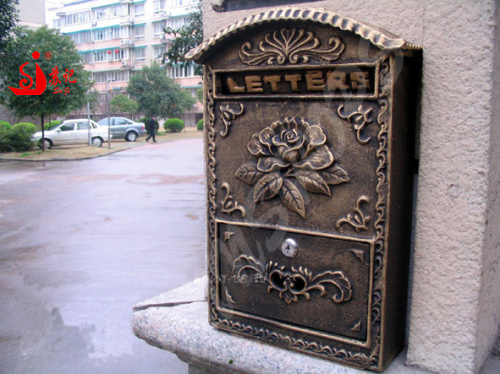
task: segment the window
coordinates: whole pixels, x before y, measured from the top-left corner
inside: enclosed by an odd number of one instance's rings
[[[84,31],[86,32],[75,33],[77,34],[72,34],[68,35],[72,41],[76,44],[89,43],[91,42],[91,35],[90,31]]]
[[[125,38],[129,37],[129,27],[127,26],[123,26],[125,27],[121,27],[120,37],[123,38]]]
[[[106,81],[106,76],[107,76],[105,72],[100,72],[98,73],[93,73],[93,80],[97,83],[105,83]]]
[[[110,28],[102,29],[94,31],[94,41],[99,41],[117,39],[122,38],[125,33],[128,37],[128,27],[112,27],[114,28]]]
[[[116,5],[104,7],[99,8],[94,10],[94,17],[98,20],[112,18],[130,14],[128,12],[128,8],[126,4],[122,4],[124,5]]]
[[[115,71],[114,74],[115,79],[114,80],[118,82],[125,82],[129,81],[130,77],[130,72],[128,71]]]
[[[87,22],[91,21],[90,20],[90,11],[83,11],[85,12],[81,12],[67,15],[62,18],[63,24],[65,25],[69,25]]]
[[[121,82],[126,82],[130,80],[130,73],[129,71],[125,71],[117,70],[118,71],[113,71],[101,72],[93,73],[93,80],[97,83],[107,83],[108,81]]]
[[[159,46],[154,46],[154,54],[156,59],[160,59],[162,58],[165,51],[165,46],[163,45]]]
[[[185,17],[177,17],[175,18],[171,18],[167,20],[166,26],[171,28],[174,30],[176,30],[182,27],[186,22],[187,18]]]
[[[109,59],[107,51],[96,51],[98,52],[94,52],[94,62],[101,62],[108,61]]]
[[[100,41],[105,40],[105,30],[96,30],[98,31],[94,31],[94,41]]]
[[[154,27],[154,37],[156,38],[160,37],[165,34],[164,33],[163,28],[164,28],[166,24],[165,21],[163,21],[159,22],[153,23]]]
[[[156,14],[160,13],[165,10],[166,6],[166,0],[155,0],[154,3],[154,13]]]
[[[60,127],[60,130],[63,131],[73,131],[74,129],[74,122],[70,122],[70,123],[65,124]]]
[[[90,52],[86,52],[88,53],[83,53],[82,56],[83,62],[87,64],[92,62],[92,58],[90,57],[92,57]]]
[[[145,13],[144,8],[144,4],[136,4],[134,7],[134,16],[136,17],[140,17],[144,16]]]
[[[179,78],[190,77],[195,76],[194,71],[194,66],[193,64],[189,64],[183,67],[179,66],[167,67],[167,75],[172,78]]]
[[[129,49],[122,49],[124,50],[120,50],[119,57],[118,57],[119,59],[124,60],[129,59]]]
[[[135,61],[145,61],[145,48],[141,48],[139,49],[135,49],[134,52]]]
[[[143,39],[145,36],[145,26],[143,25],[139,26],[134,27],[134,38],[137,39]]]
[[[187,90],[190,94],[191,97],[197,99],[198,95],[197,93],[198,89],[196,88],[192,89],[189,89]],[[201,90],[201,85],[200,88]]]
[[[89,123],[88,121],[80,121],[82,122],[77,122],[77,130],[88,130],[90,128]]]

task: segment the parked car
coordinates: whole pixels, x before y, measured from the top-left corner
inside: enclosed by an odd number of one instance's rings
[[[127,118],[121,117],[110,117],[111,127],[110,125],[111,139],[124,139],[128,141],[135,141],[141,136],[147,133],[144,123],[140,122],[135,122]],[[106,128],[107,128],[108,124],[108,117],[105,117],[98,122],[98,124]]]
[[[103,142],[108,140],[108,136],[107,129],[90,120],[90,125],[88,119],[72,119],[63,121],[62,123],[46,130],[44,135],[45,149],[49,149],[53,146],[75,144],[87,144],[89,137],[89,129],[92,145],[100,147],[102,146]],[[39,147],[42,148],[42,132],[36,132],[31,137],[31,141],[37,142]]]

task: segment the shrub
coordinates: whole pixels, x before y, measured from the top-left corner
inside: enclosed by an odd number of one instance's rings
[[[164,127],[167,132],[181,132],[184,128],[184,123],[185,122],[180,119],[176,118],[171,118],[166,121],[165,120]]]
[[[21,122],[16,124],[15,123],[12,127],[12,130],[27,132],[30,135],[38,131],[38,130],[37,126],[32,123],[26,122]]]
[[[49,129],[62,123],[62,121],[60,120],[52,120],[54,121],[50,121],[44,124],[44,128],[45,130],[49,130]]]
[[[9,134],[11,130],[10,125],[8,126],[10,127],[5,126],[1,125],[3,126],[0,126],[0,152],[8,152],[12,151],[12,147],[11,147]]]
[[[203,129],[204,123],[203,119],[200,119],[197,123],[197,129],[198,131],[202,131]]]
[[[7,122],[5,121],[1,121],[0,119],[0,129],[7,129],[7,130],[11,129],[12,126]]]
[[[36,125],[29,123],[19,123],[11,127],[10,129],[5,126],[0,126],[0,152],[16,152],[26,151],[32,148],[32,144],[30,137],[31,134],[37,131]]]

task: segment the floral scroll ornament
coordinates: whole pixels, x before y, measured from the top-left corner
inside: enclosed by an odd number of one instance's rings
[[[246,148],[250,153],[258,158],[258,162],[249,162],[244,164],[236,171],[235,176],[247,184],[255,186],[253,196],[255,203],[265,200],[269,200],[279,195],[286,207],[306,219],[305,201],[299,186],[310,192],[331,196],[330,185],[335,185],[347,182],[350,180],[345,170],[334,164],[335,160],[332,153],[326,144],[327,138],[322,127],[318,125],[311,125],[303,119],[297,118],[287,118],[282,121],[276,121],[258,133],[254,133]]]
[[[232,124],[232,121],[236,119],[237,117],[242,115],[244,111],[244,107],[240,102],[239,107],[239,109],[235,109],[230,106],[229,104],[225,105],[220,105],[219,109],[221,113],[223,123],[225,127],[224,131],[221,131],[220,134],[223,137],[227,137],[227,136],[229,132],[229,128]]]
[[[245,218],[246,214],[246,209],[242,206],[240,206],[238,202],[234,200],[231,189],[230,185],[226,182],[224,182],[220,188],[225,189],[226,193],[226,195],[221,204],[221,210],[223,213],[230,214],[237,210],[239,210],[241,213],[242,218]]]
[[[353,212],[348,214],[346,218],[341,219],[337,221],[336,228],[340,229],[343,224],[347,224],[353,227],[358,233],[362,231],[368,231],[368,225],[371,219],[371,217],[365,214],[360,206],[364,203],[368,204],[371,202],[368,196],[362,195],[357,202],[356,208]]]
[[[282,65],[286,63],[294,64],[301,63],[308,63],[310,58],[314,58],[318,60],[330,62],[338,59],[345,48],[345,45],[340,38],[336,37],[329,38],[328,43],[331,48],[321,49],[319,47],[321,43],[319,39],[315,37],[313,32],[295,28],[291,29],[282,28],[266,35],[264,39],[258,44],[258,51],[252,51],[252,46],[251,42],[246,42],[242,45],[239,55],[243,63],[250,65],[258,65],[265,62],[269,65],[277,64]]]
[[[370,141],[371,137],[364,137],[362,133],[366,125],[372,123],[372,114],[373,110],[371,108],[364,110],[362,105],[359,105],[358,109],[349,114],[348,115],[344,113],[344,106],[340,105],[337,112],[340,118],[347,120],[352,125],[355,131],[356,129],[356,136],[359,143],[363,145],[367,144]]]
[[[265,283],[269,283],[268,290],[268,294],[272,291],[279,291],[279,299],[284,299],[287,304],[299,301],[299,296],[303,296],[308,302],[311,298],[310,292],[315,290],[320,292],[319,296],[323,297],[327,295],[327,285],[331,286],[331,300],[337,304],[351,300],[352,292],[351,284],[342,271],[325,271],[313,277],[313,273],[306,268],[300,267],[298,269],[292,266],[291,271],[286,270],[285,266],[280,266],[276,263],[271,261],[265,266],[254,258],[246,255],[241,255],[233,262],[233,274],[239,278],[242,278],[252,272],[262,277]]]

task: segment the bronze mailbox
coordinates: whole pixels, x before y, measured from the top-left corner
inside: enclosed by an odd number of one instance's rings
[[[208,206],[209,317],[212,326],[234,333],[354,366],[382,371],[404,344],[412,191],[414,122],[419,65],[418,48],[391,34],[326,11],[291,8],[277,8],[248,17],[222,30],[189,53],[191,58],[205,65],[205,141]]]

